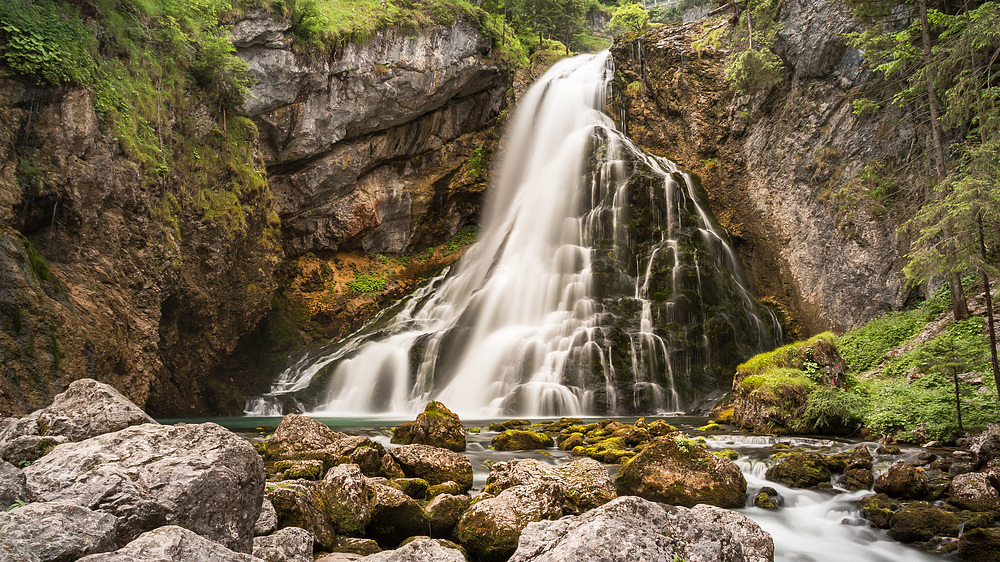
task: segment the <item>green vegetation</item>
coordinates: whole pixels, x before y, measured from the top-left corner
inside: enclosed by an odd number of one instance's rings
[[[781,81],[784,68],[780,58],[774,52],[777,32],[779,28],[777,21],[778,11],[782,2],[778,0],[748,0],[746,9],[742,12],[738,23],[731,33],[731,53],[727,61],[725,71],[726,79],[734,90],[750,94],[767,89]]]
[[[647,13],[640,3],[634,3],[630,2],[621,5],[615,10],[608,26],[609,29],[613,35],[618,35],[640,31],[646,27],[649,17]]]
[[[714,6],[713,2],[706,0],[681,0],[673,4],[662,4],[648,9],[649,21],[655,23],[667,24],[682,21],[683,14],[689,10],[701,7],[705,7],[710,8]]]
[[[386,276],[377,272],[357,272],[354,280],[346,282],[350,291],[368,294],[374,294],[382,292],[386,286],[387,280]]]

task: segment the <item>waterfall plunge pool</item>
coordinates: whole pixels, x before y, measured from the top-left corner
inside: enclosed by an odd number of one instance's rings
[[[740,511],[755,521],[774,538],[776,562],[929,562],[952,557],[925,551],[891,540],[884,531],[871,528],[863,518],[858,503],[872,491],[846,492],[839,490],[794,489],[765,479],[769,459],[777,450],[773,446],[778,443],[829,453],[850,449],[862,443],[867,443],[875,459],[873,468],[876,475],[897,459],[915,457],[923,448],[902,448],[902,457],[876,454],[876,444],[859,440],[762,435],[696,430],[709,422],[708,418],[689,416],[646,417],[647,421],[663,419],[693,438],[705,437],[708,449],[733,449],[740,454],[736,461],[748,482],[747,506]],[[490,442],[497,433],[487,430],[490,423],[505,421],[510,418],[476,420],[462,420],[467,432],[467,449],[464,453],[472,463],[474,471],[473,496],[483,489],[491,464],[517,458],[531,458],[558,465],[578,458],[556,447],[525,451],[496,451],[489,448]],[[370,438],[391,449],[389,428],[413,418],[365,416],[367,417],[313,418],[338,431]],[[261,439],[280,423],[281,417],[247,417],[166,419],[157,420],[165,424],[215,422],[252,441]],[[753,507],[754,496],[764,486],[771,486],[784,498],[785,506],[776,512]],[[634,423],[638,417],[611,417],[628,425]],[[614,477],[620,467],[605,464]],[[610,418],[579,418],[588,423]],[[531,418],[531,422],[548,421],[559,418]],[[270,426],[266,431],[257,431],[260,426]]]

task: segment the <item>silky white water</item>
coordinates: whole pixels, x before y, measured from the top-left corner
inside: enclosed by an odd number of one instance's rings
[[[480,238],[449,273],[434,280],[413,296],[382,332],[357,334],[324,356],[304,358],[280,375],[268,395],[248,399],[247,412],[256,415],[281,413],[277,398],[309,390],[318,395],[307,408],[317,415],[342,416],[418,412],[429,399],[440,400],[463,417],[532,416],[672,412],[687,406],[678,392],[678,378],[707,386],[698,373],[714,360],[710,337],[730,340],[729,333],[751,332],[749,348],[760,351],[775,344],[777,332],[775,318],[762,313],[745,288],[738,263],[725,235],[696,201],[695,186],[672,162],[646,154],[618,132],[612,119],[604,113],[612,70],[608,52],[559,61],[521,98],[505,139],[503,156],[485,206]],[[736,303],[708,321],[700,308],[702,280],[709,274],[726,278],[724,292]],[[629,186],[638,174],[649,186],[649,233],[635,241],[636,194]],[[595,268],[599,268],[603,285],[625,285],[620,294],[595,296]],[[323,371],[325,383],[319,388],[312,379]],[[682,229],[697,242],[678,241]],[[610,310],[618,305],[634,312],[626,315]],[[670,338],[663,325],[679,326]],[[694,342],[690,350],[676,342],[680,340]],[[693,258],[683,249],[696,245]]]

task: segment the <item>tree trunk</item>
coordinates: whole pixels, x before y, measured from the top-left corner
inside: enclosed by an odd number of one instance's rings
[[[931,70],[933,66],[932,50],[927,9],[927,0],[918,0],[921,23],[921,34],[930,120],[933,154],[935,162],[935,170],[939,183],[945,181],[947,174],[945,163],[945,156],[939,119],[939,106]],[[952,310],[955,321],[961,320],[970,316],[960,277],[956,271],[948,273],[949,288],[952,300]],[[945,238],[951,238],[950,228],[945,228]]]
[[[993,311],[991,291],[989,279],[984,267],[982,271],[986,304],[988,333],[991,356],[991,363],[994,379],[997,388],[998,396],[1000,400],[1000,366],[998,366],[996,334]],[[978,228],[981,256],[985,263],[988,255],[984,240],[984,235],[982,219],[981,213],[977,218],[978,222]]]
[[[958,428],[959,432],[964,432],[962,420],[959,379],[957,367],[952,367],[955,392],[955,397]]]

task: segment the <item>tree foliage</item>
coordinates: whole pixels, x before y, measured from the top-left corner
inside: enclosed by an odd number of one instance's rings
[[[642,30],[648,24],[648,15],[640,3],[630,2],[619,6],[614,12],[609,24],[609,29],[613,35],[618,35]]]

